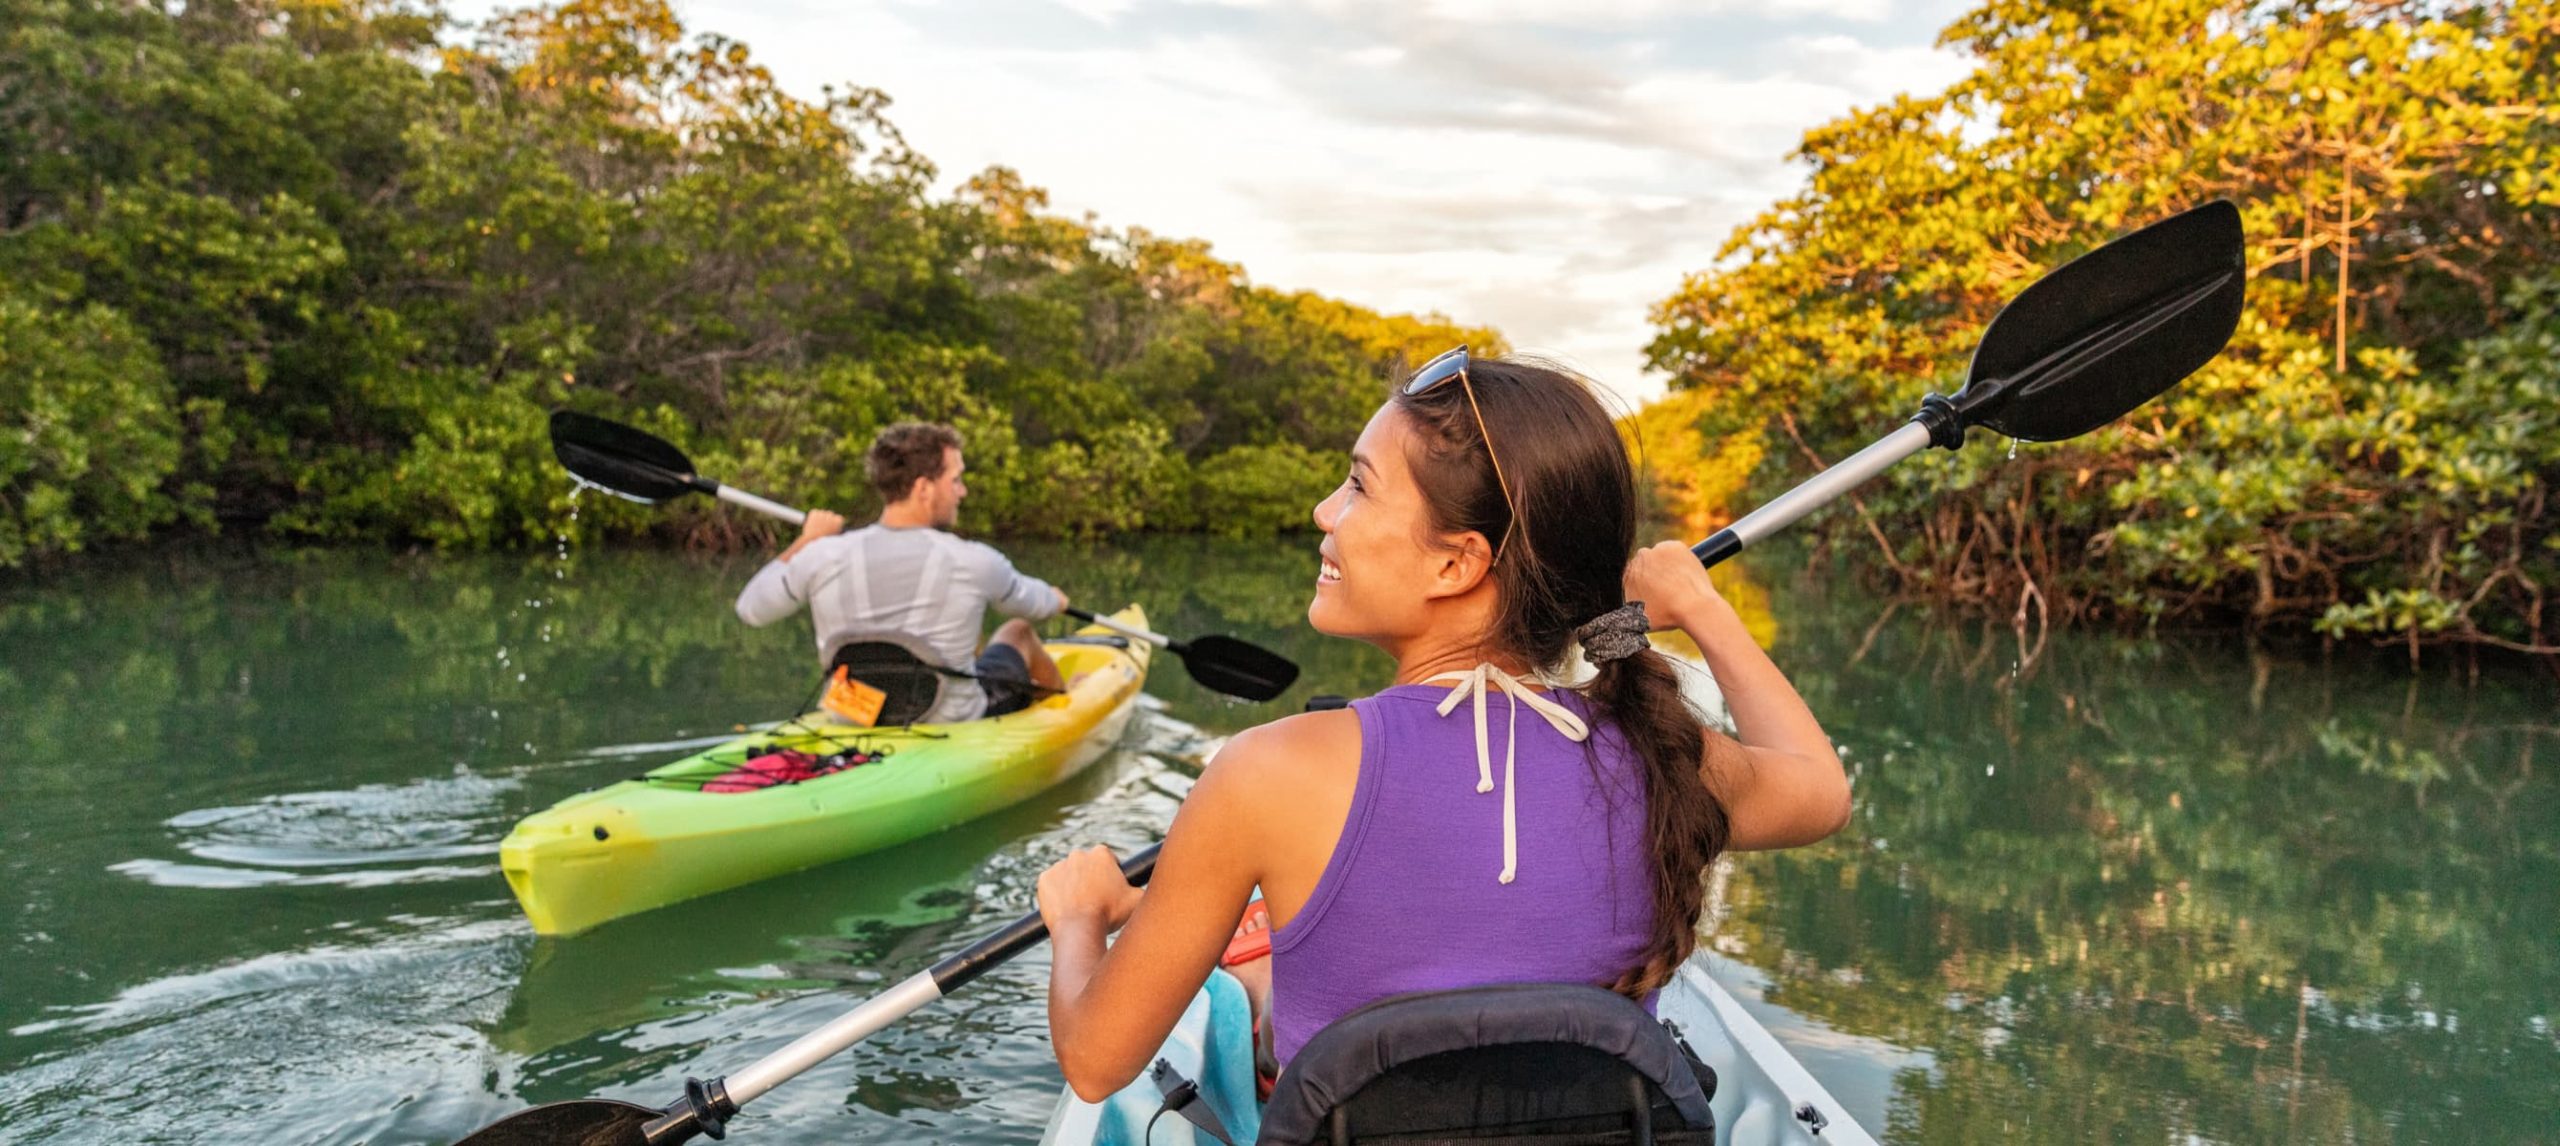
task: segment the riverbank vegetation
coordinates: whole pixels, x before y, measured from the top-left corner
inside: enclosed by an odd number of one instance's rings
[[[858,460],[875,427],[905,417],[955,421],[970,439],[972,526],[1017,535],[1080,535],[1148,528],[1265,532],[1297,518],[1338,479],[1337,462],[1394,370],[1461,341],[1499,349],[1494,333],[1256,285],[1202,243],[1060,217],[1018,173],[992,168],[940,194],[933,165],[897,134],[884,92],[845,86],[807,101],[784,91],[740,42],[683,30],[663,0],[580,0],[505,14],[473,31],[401,0],[198,0],[165,6],[88,0],[0,0],[0,567],[170,528],[471,547],[548,541],[558,532],[656,532],[707,545],[773,526],[696,504],[657,511],[570,497],[543,435],[545,410],[564,406],[611,414],[674,438],[723,480],[857,513],[873,505]]]
[[[1300,525],[1389,374],[1459,340],[1499,351],[1496,333],[1260,286],[1201,243],[1061,216],[1024,176],[997,167],[952,186],[896,132],[885,93],[853,86],[795,98],[733,40],[684,30],[663,0],[570,0],[463,28],[407,0],[216,0],[178,5],[0,0],[0,567],[168,530],[472,547],[640,532],[709,547],[758,540],[773,524],[697,502],[653,511],[571,493],[544,457],[543,412],[564,405],[628,419],[683,443],[710,473],[804,503],[867,511],[857,455],[876,426],[905,416],[954,420],[970,435],[972,528],[1020,536],[1184,529],[1257,534]],[[1857,112],[1807,134],[1805,187],[1733,235],[1718,261],[1658,306],[1650,355],[1677,392],[1629,422],[1667,510],[1699,529],[1889,428],[1927,391],[1953,389],[1989,316],[2034,277],[2113,235],[2211,197],[2239,201],[2251,235],[2251,308],[2227,354],[2143,415],[2072,443],[1921,458],[1814,524],[1907,593],[1985,604],[2034,624],[2083,617],[2244,624],[2377,640],[2560,653],[2560,223],[2560,0],[2354,7],[2157,0],[2085,10],[2044,0],[1986,0],[1943,34],[1978,67],[1950,89]]]
[[[1731,237],[1718,261],[1658,306],[1650,360],[1701,401],[1702,433],[1766,443],[1756,480],[1771,488],[1861,446],[1964,377],[1969,351],[2000,304],[2045,271],[2121,232],[2214,197],[2239,203],[2250,237],[2250,305],[2230,350],[2168,397],[2118,425],[2062,445],[1932,455],[1899,468],[1825,526],[1885,579],[1921,596],[1981,602],[2031,623],[2090,615],[2173,622],[2228,622],[2420,645],[2451,642],[2560,655],[2560,277],[2560,174],[2560,2],[2354,4],[2165,0],[2099,5],[1987,0],[1946,29],[1940,42],[1975,59],[1974,72],[1943,92],[1903,97],[1815,128],[1800,149],[1808,183]]]

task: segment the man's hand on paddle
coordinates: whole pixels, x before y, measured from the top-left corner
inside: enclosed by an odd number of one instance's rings
[[[821,509],[813,509],[806,512],[800,536],[777,559],[786,563],[802,549],[814,541],[841,533],[846,520],[838,513]]]

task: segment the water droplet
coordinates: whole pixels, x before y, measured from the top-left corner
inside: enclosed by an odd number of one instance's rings
[[[634,496],[611,488],[591,482],[572,474],[573,480],[580,489],[593,489],[604,494],[641,504],[655,504],[651,499]]]
[[[2019,449],[2019,441],[2013,438],[2010,442],[2007,453],[2007,458],[2012,461],[2017,457]]]

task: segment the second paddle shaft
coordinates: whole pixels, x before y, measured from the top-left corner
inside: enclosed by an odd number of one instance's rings
[[[1160,647],[1170,647],[1175,643],[1171,638],[1157,633],[1127,625],[1108,616],[1099,615],[1079,608],[1070,607],[1063,611],[1068,615],[1078,620],[1099,625],[1133,639],[1142,640]]]
[[[1041,914],[1035,910],[937,963],[724,1080],[729,1102],[742,1106],[802,1072],[941,997],[1048,937]],[[1123,860],[1121,870],[1132,884],[1143,886],[1151,875],[1162,844],[1157,843]]]

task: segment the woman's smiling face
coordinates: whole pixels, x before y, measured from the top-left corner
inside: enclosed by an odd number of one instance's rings
[[[1362,640],[1393,650],[1403,639],[1425,633],[1430,622],[1430,600],[1468,589],[1477,578],[1461,577],[1465,584],[1451,582],[1453,551],[1430,542],[1433,532],[1427,504],[1407,461],[1415,436],[1405,414],[1390,403],[1374,413],[1353,447],[1351,466],[1343,484],[1313,509],[1313,520],[1323,533],[1316,590],[1307,615],[1313,628],[1329,635]]]

